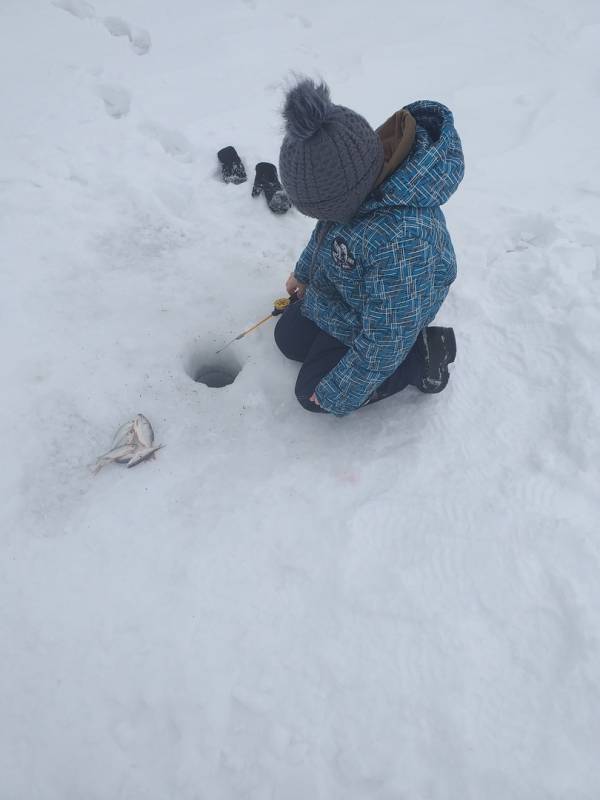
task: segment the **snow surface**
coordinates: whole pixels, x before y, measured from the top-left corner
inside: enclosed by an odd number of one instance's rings
[[[172,0],[2,0],[0,7],[0,233],[3,423],[0,585],[0,800],[309,800],[596,800],[600,795],[600,436],[600,136],[600,6],[596,0],[418,3],[297,0]],[[278,218],[250,193],[255,162],[277,160],[283,86],[291,69],[327,78],[335,100],[361,111],[374,125],[415,98],[439,99],[453,108],[466,153],[468,177],[446,210],[459,261],[459,277],[438,319],[456,328],[459,354],[448,390],[428,398],[413,390],[342,420],[304,413],[292,396],[296,367],[275,351],[271,323],[228,350],[228,364],[242,370],[231,387],[211,390],[188,377],[222,344],[270,310],[311,229],[296,211]],[[133,470],[111,465],[94,478],[87,466],[109,446],[116,427],[139,411],[150,417],[163,451]],[[250,182],[238,187],[219,182],[216,150],[234,143],[248,168]]]

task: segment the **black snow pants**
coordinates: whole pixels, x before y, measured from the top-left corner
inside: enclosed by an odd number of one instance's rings
[[[322,330],[314,323],[303,316],[300,311],[302,303],[296,302],[288,307],[277,322],[274,334],[276,344],[282,353],[288,358],[302,363],[295,386],[295,394],[300,404],[307,410],[314,412],[321,412],[325,410],[309,400],[322,378],[331,371],[349,350],[347,346]],[[368,402],[374,402],[399,392],[408,385],[416,383],[419,376],[419,366],[421,359],[413,346],[401,365],[381,384]]]

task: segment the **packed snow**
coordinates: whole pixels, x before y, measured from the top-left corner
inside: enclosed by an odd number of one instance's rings
[[[363,2],[355,0],[205,0],[2,0],[0,7],[0,238],[3,421],[0,586],[0,800],[41,800],[596,800],[600,795],[600,230],[600,5],[594,0]],[[459,276],[436,322],[455,327],[459,352],[447,390],[433,397],[407,391],[343,419],[305,413],[292,395],[297,366],[278,354],[269,322],[224,352],[222,365],[238,375],[227,388],[210,388],[192,380],[228,340],[270,312],[313,226],[295,210],[279,218],[250,193],[255,163],[278,160],[283,90],[293,71],[327,79],[334,100],[360,112],[375,126],[413,99],[437,99],[452,108],[465,150],[467,177],[445,210],[459,262]],[[118,427],[139,412],[147,416],[163,449],[133,469],[113,463],[94,476],[89,467],[109,446]],[[243,158],[250,181],[237,187],[220,181],[216,152],[232,143]]]

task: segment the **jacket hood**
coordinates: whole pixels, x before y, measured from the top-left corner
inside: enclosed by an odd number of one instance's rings
[[[451,111],[442,104],[432,101],[419,101],[408,105],[404,110],[415,119],[416,128],[412,150],[388,178],[383,172],[379,179],[384,181],[369,195],[359,211],[360,215],[391,206],[432,207],[444,204],[459,186],[464,174],[464,161],[460,139],[455,128]],[[378,130],[379,134],[397,118],[397,113]],[[406,142],[405,132],[402,137],[402,148]],[[403,130],[407,129],[406,118]]]
[[[402,109],[394,114],[380,127],[376,131],[383,145],[384,161],[382,168],[375,185],[378,186],[386,180],[400,165],[407,158],[413,147],[416,135],[416,121],[407,109]]]

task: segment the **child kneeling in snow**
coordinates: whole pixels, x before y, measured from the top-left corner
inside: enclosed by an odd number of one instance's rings
[[[332,104],[327,86],[304,79],[287,94],[284,110],[287,131],[280,151],[280,176],[286,192],[300,212],[319,221],[285,288],[301,301],[290,305],[277,323],[274,340],[287,358],[303,362],[296,384],[296,397],[306,410],[325,411],[340,416],[413,385],[427,394],[442,391],[448,382],[448,364],[455,360],[456,346],[452,328],[430,327],[456,276],[455,255],[440,205],[447,201],[462,179],[464,171],[463,153],[450,110],[438,103],[420,100],[395,113],[376,133],[364,118],[347,108]]]

